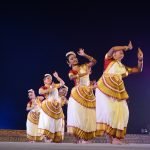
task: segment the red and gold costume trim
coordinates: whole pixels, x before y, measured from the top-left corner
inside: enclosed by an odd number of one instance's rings
[[[53,140],[51,141],[58,143],[62,141],[63,139],[63,137],[62,132],[57,132],[53,133],[45,129],[39,129],[40,134],[44,135],[48,138]]]
[[[32,99],[31,101],[30,99],[27,105],[27,107],[32,108],[34,105],[35,102],[39,107],[41,106],[41,102],[40,97],[37,96],[34,103],[33,101],[32,103]]]
[[[58,119],[63,118],[63,111],[60,103],[59,103],[55,101],[51,101],[45,100],[44,102],[43,100],[41,107],[44,112],[49,116],[55,119]]]
[[[72,75],[77,75],[81,74],[86,73],[89,68],[87,64],[83,64],[78,66],[78,70],[70,70],[68,76],[69,74],[69,77],[70,79]],[[84,76],[80,77],[79,76],[75,78],[73,80],[76,86],[77,85],[80,83],[80,79]],[[72,80],[72,79],[71,79],[71,80]]]
[[[27,119],[34,124],[38,125],[39,119],[39,114],[41,113],[30,111],[28,114]]]
[[[48,90],[49,88],[44,85],[45,86],[40,87],[39,91],[42,90]],[[46,94],[39,94],[41,95],[45,98],[47,98],[49,93],[44,93]]]
[[[75,100],[79,103],[85,107],[90,108],[95,108],[96,103],[94,93],[93,95],[93,91],[91,87],[83,86],[77,86],[73,88],[71,92],[71,95],[74,99]]]
[[[90,140],[94,138],[95,136],[96,138],[95,131],[91,132],[86,132],[76,127],[72,126],[68,126],[67,128],[67,132],[70,134],[75,136],[75,137],[88,141],[86,140]]]
[[[101,136],[105,133],[106,133],[111,136],[115,138],[122,139],[124,138],[126,134],[126,129],[127,129],[125,126],[124,130],[120,130],[115,128],[112,128],[111,126],[104,123],[97,123],[97,127],[96,136]]]

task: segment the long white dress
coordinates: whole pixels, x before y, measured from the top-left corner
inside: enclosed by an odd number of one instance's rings
[[[31,110],[29,112],[27,116],[26,128],[27,138],[31,141],[39,141],[41,140],[41,136],[39,132],[38,134],[38,125],[39,121],[40,107],[36,107]],[[30,103],[29,101],[28,106],[32,108],[32,105],[34,105],[31,101]],[[37,97],[36,100],[37,101],[39,101]]]
[[[128,75],[128,69],[121,62],[117,61],[113,61],[109,63],[109,64],[101,77],[98,82],[98,87],[95,94],[96,96],[96,112],[97,132],[97,136],[99,136],[105,133],[106,133],[115,138],[121,139],[124,138],[125,134],[126,134],[126,130],[129,118],[129,113],[128,106],[126,100],[127,98],[128,100],[128,95],[125,89],[122,77]]]
[[[74,135],[76,137],[80,139],[87,140],[89,140],[95,137],[96,125],[96,121],[95,102],[95,96],[94,96],[92,88],[90,86],[90,82],[89,75],[88,75],[81,77],[77,82],[79,81],[79,83],[72,89],[70,97],[68,102],[67,121],[67,132]],[[80,73],[85,73],[87,68],[87,65],[85,64],[80,66]]]
[[[59,96],[58,95],[58,90],[59,89],[55,88],[49,94],[47,99],[42,102],[41,110],[40,113],[39,122],[38,129],[39,127],[39,132],[40,134],[45,136],[49,139],[50,139],[54,142],[61,142],[63,139],[64,132],[63,111],[61,105],[61,101]]]

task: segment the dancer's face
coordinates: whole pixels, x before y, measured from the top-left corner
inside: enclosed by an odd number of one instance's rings
[[[66,88],[62,88],[60,89],[59,90],[59,96],[61,97],[62,96],[66,96],[67,94],[67,89]]]
[[[68,61],[71,66],[77,65],[78,64],[78,60],[76,56],[75,55],[71,55],[68,57]]]
[[[35,94],[31,92],[30,93],[29,91],[28,96],[30,100],[35,98]]]
[[[123,50],[119,50],[121,51],[117,51],[113,53],[113,57],[115,60],[119,60],[120,61],[124,58],[124,54]]]
[[[49,84],[49,86],[52,82],[51,78],[52,77],[48,76],[44,78],[44,84]]]

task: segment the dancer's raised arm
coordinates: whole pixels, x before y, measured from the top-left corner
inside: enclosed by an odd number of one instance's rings
[[[110,49],[107,53],[105,57],[105,59],[111,59],[113,57],[113,53],[116,51],[120,51],[121,50],[125,51],[130,50],[134,47],[133,46],[131,42],[131,40],[128,45],[129,46],[115,46]]]
[[[97,59],[95,59],[91,56],[85,53],[84,49],[80,48],[79,47],[78,55],[81,56],[82,56],[88,59],[89,61],[88,66],[91,67],[95,65],[97,61],[95,60]]]
[[[128,67],[127,66],[127,71],[128,69],[129,74],[142,72],[143,66],[143,53],[141,49],[139,48],[138,47],[138,51],[137,55],[138,59],[138,63],[137,67],[132,67],[134,68]]]

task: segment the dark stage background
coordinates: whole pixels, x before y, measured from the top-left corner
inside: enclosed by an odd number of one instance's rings
[[[84,48],[86,52],[96,58],[98,62],[93,69],[92,79],[98,80],[102,73],[103,69],[103,59],[105,54],[112,46],[119,45],[126,45],[130,39],[133,43],[134,49],[126,53],[125,56],[124,63],[129,66],[135,66],[137,63],[137,47],[141,47],[144,53],[144,71],[140,74],[132,75],[125,79],[127,91],[129,92],[130,98],[128,102],[130,111],[130,118],[128,128],[128,133],[140,133],[140,129],[150,126],[150,67],[150,14],[149,5],[145,3],[134,3],[112,2],[114,3],[90,2],[85,1],[79,2],[55,1],[55,3],[41,4],[0,4],[0,57],[0,118],[0,129],[25,129],[26,117],[26,105],[28,101],[27,94],[28,89],[33,88],[38,94],[38,89],[42,84],[42,78],[45,73],[51,73],[56,70],[65,81],[67,85],[71,88],[73,84],[69,81],[68,76],[69,67],[66,63],[65,53],[70,50],[76,50],[80,47]],[[87,60],[80,57],[81,62],[85,62]],[[66,106],[64,109],[66,115]]]

